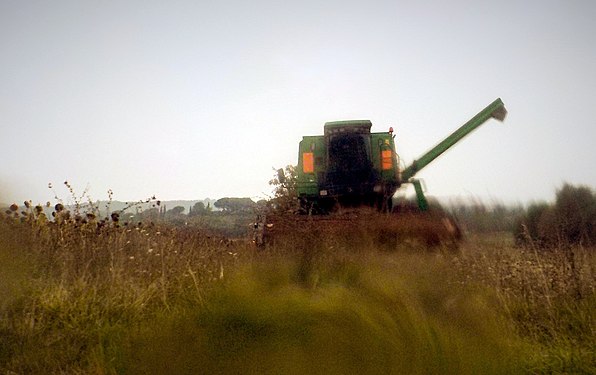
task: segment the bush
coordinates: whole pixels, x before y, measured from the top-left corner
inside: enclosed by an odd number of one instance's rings
[[[586,186],[576,186],[565,184],[556,192],[556,200],[554,204],[542,203],[535,203],[530,205],[517,223],[514,232],[518,243],[525,244],[530,243],[547,247],[567,245],[582,245],[587,246],[596,245],[596,193],[590,188]]]
[[[579,244],[596,244],[596,234],[594,231],[596,224],[596,195],[589,187],[583,186],[575,187],[566,183],[556,194],[555,214],[558,220],[559,229],[562,237],[570,243]]]

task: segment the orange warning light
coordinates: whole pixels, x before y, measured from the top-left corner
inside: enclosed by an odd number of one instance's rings
[[[393,155],[391,150],[384,150],[382,151],[381,152],[381,164],[382,170],[388,170],[392,169],[393,165]]]
[[[306,173],[314,173],[314,154],[311,152],[306,152],[308,153],[303,153],[303,172]]]

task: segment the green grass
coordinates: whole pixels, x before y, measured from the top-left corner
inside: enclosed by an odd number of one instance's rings
[[[483,293],[462,290],[432,276],[439,269],[430,270],[417,259],[404,259],[403,266],[414,267],[425,275],[417,279],[397,272],[394,266],[370,260],[365,265],[346,264],[326,273],[305,284],[301,279],[297,265],[276,262],[254,265],[240,271],[209,294],[204,307],[192,306],[159,319],[155,325],[168,328],[156,332],[152,327],[138,337],[135,347],[142,347],[141,360],[130,367],[135,370],[180,373],[237,373],[239,369],[248,373],[376,374],[381,373],[413,374],[438,373],[508,373],[515,365],[514,344],[500,333],[505,323],[492,311],[489,300]],[[164,356],[173,360],[163,362]]]
[[[260,252],[247,244],[210,237],[198,230],[171,227],[133,228],[106,227],[99,231],[91,225],[22,223],[9,219],[0,223],[0,371],[7,373],[91,373],[104,374],[183,373],[360,374],[595,373],[594,313],[596,309],[596,250],[577,247],[546,250],[514,248],[509,238],[499,235],[472,236],[458,251],[379,251],[372,245],[353,247],[340,241],[309,239],[309,249],[276,247]]]

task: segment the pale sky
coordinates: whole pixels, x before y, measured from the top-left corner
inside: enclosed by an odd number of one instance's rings
[[[68,179],[80,194],[88,186],[93,199],[107,199],[107,189],[114,190],[114,200],[138,200],[154,195],[161,199],[196,199],[235,196],[261,198],[272,191],[268,183],[274,168],[297,163],[298,143],[303,135],[322,134],[325,121],[370,118],[375,132],[395,128],[398,153],[407,165],[499,96],[510,113],[504,124],[491,120],[417,175],[425,181],[427,194],[442,197],[482,197],[509,202],[550,199],[563,182],[596,186],[596,1],[294,1],[54,1],[0,0],[0,201],[50,201],[54,194],[46,186],[51,181],[65,200],[69,198],[61,183]]]

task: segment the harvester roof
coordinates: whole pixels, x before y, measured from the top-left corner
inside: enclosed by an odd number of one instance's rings
[[[370,120],[349,120],[345,121],[339,121],[329,122],[325,123],[324,128],[324,134],[326,135],[336,133],[350,132],[351,133],[360,133],[369,134],[372,124]]]

